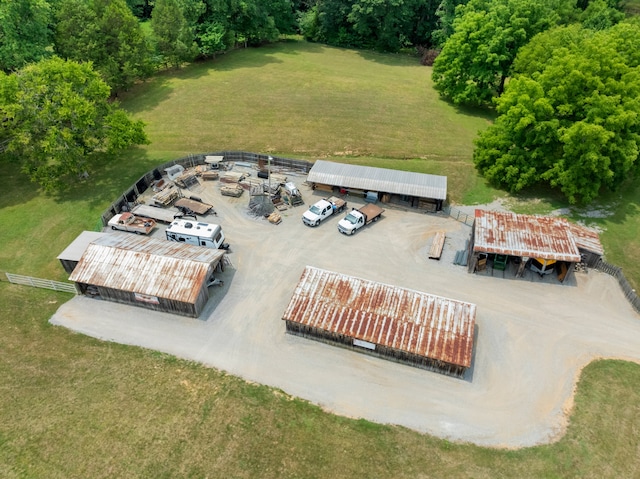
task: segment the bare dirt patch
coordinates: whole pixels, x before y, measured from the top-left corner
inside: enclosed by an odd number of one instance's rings
[[[60,307],[50,322],[102,339],[147,347],[206,364],[309,400],[334,413],[400,425],[448,439],[498,447],[521,447],[552,441],[564,432],[576,378],[581,368],[596,357],[614,357],[640,361],[640,320],[626,301],[613,277],[594,271],[578,274],[570,286],[538,281],[531,277],[521,280],[468,274],[465,267],[452,265],[454,252],[463,247],[471,228],[446,217],[387,207],[383,218],[349,238],[337,233],[337,218],[331,218],[316,228],[305,227],[300,220],[304,206],[282,212],[283,222],[277,226],[247,214],[248,197],[230,198],[219,195],[217,182],[210,182],[192,191],[214,206],[218,216],[203,219],[221,224],[231,245],[230,257],[235,267],[224,272],[224,288],[210,290],[212,297],[200,319],[190,319],[79,296]],[[478,304],[477,331],[473,366],[463,381],[286,334],[281,316],[306,264],[317,267]],[[448,232],[441,261],[427,259],[431,239],[438,229]],[[291,178],[300,186],[307,205],[322,197],[303,185],[304,178]],[[359,200],[347,198],[356,207]]]

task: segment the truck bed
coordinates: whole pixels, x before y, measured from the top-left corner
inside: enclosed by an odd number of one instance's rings
[[[384,209],[372,203],[368,203],[357,210],[366,216],[368,222],[381,215],[384,211]]]

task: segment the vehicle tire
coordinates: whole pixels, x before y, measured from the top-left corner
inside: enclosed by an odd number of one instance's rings
[[[314,224],[313,226],[316,227],[320,224],[320,222],[318,219]]]
[[[118,229],[114,226],[111,226],[112,231],[113,230],[117,230]]]
[[[355,232],[355,228],[350,231],[350,235],[353,235]]]
[[[377,222],[380,217],[378,216],[374,218],[373,221],[373,222]]]

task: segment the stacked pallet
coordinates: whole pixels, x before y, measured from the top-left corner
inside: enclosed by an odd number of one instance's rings
[[[221,193],[223,196],[240,197],[242,194],[244,190],[241,186],[236,183],[235,184],[231,184],[222,186],[221,189]]]
[[[229,172],[225,172],[220,178],[220,181],[226,183],[238,183],[246,177],[248,175],[245,173],[231,171],[227,171]]]
[[[155,194],[152,198],[155,204],[166,207],[169,206],[177,199],[181,196],[180,191],[173,185]]]

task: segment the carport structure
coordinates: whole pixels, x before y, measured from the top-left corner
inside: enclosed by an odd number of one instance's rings
[[[307,266],[282,317],[285,322],[287,332],[351,349],[425,369],[461,378],[471,365],[475,330],[476,305],[432,295],[417,291],[388,285]]]
[[[384,202],[389,202],[396,198],[412,206],[430,209],[438,211],[442,209],[442,203],[446,200],[447,192],[447,177],[443,176],[366,166],[339,163],[321,160],[317,160],[309,172],[306,181],[311,184],[313,188],[330,191],[337,189],[353,195],[361,194],[368,200],[380,200]]]
[[[513,262],[517,265],[515,277],[522,277],[527,264],[542,275],[548,272],[557,272],[559,281],[564,282],[573,275],[574,265],[581,261],[580,252],[568,221],[563,218],[517,214],[509,212],[488,211],[476,209],[469,250],[468,272],[472,273],[480,270],[486,258],[490,258],[504,270],[509,262]]]
[[[69,279],[75,282],[78,290],[83,294],[121,303],[145,307],[149,309],[193,317],[198,317],[209,298],[208,284],[215,270],[219,267],[225,251],[124,233],[114,233],[102,236],[89,244]]]

